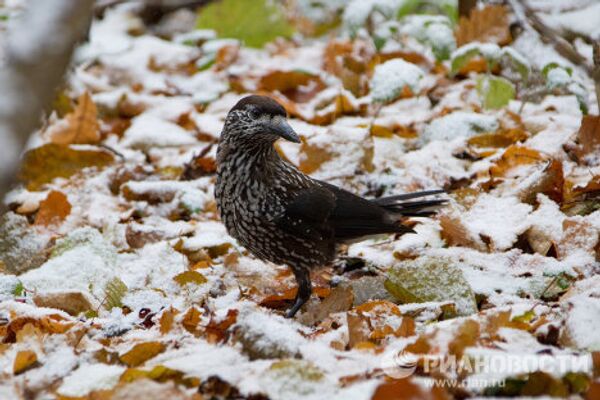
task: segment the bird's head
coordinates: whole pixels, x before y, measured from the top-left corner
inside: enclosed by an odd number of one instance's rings
[[[243,98],[230,110],[227,116],[224,129],[222,135],[227,137],[227,139],[241,142],[249,141],[256,144],[261,143],[271,144],[280,138],[296,143],[300,143],[300,138],[286,120],[287,114],[284,107],[270,97],[257,95],[252,95]]]

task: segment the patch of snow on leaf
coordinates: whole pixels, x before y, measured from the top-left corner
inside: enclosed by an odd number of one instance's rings
[[[420,90],[420,80],[424,77],[424,72],[416,65],[398,58],[387,61],[375,67],[374,75],[370,83],[371,97],[376,102],[388,102],[394,100],[401,94],[405,87],[409,88],[413,94],[418,94]]]
[[[196,143],[196,139],[188,132],[179,126],[173,123],[150,114],[145,113],[133,119],[131,125],[125,132],[121,144],[133,148],[146,149],[154,147],[163,147],[192,145]]]
[[[445,141],[452,140],[459,137],[469,138],[481,133],[491,133],[496,131],[499,126],[498,121],[495,116],[469,112],[457,111],[436,119],[427,126],[423,132],[422,139],[425,143],[432,141]]]
[[[126,369],[124,366],[101,364],[89,364],[81,366],[65,379],[57,391],[63,396],[74,397],[80,397],[85,396],[91,392],[97,390],[105,390],[113,388],[118,382],[121,375]]]
[[[513,243],[517,240],[517,236],[522,233],[528,228],[527,217],[532,210],[530,205],[522,203],[515,197],[506,197],[500,198],[487,194],[482,194],[478,197],[477,201],[465,215],[462,222],[473,237],[478,238],[482,236],[489,237],[496,250],[505,250],[511,247]]]

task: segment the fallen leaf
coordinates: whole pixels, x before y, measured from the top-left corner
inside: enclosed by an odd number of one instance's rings
[[[50,182],[56,178],[67,178],[79,172],[84,168],[93,167],[102,168],[112,163],[115,160],[112,154],[104,150],[82,150],[51,143],[29,150],[24,154],[18,178],[24,182],[28,190],[34,191],[38,190],[45,184]]]
[[[416,383],[414,383],[409,379],[400,379],[394,380],[385,381],[378,386],[370,400],[448,400],[452,398],[445,390],[437,386],[430,389]]]
[[[196,333],[196,328],[201,318],[201,312],[195,307],[190,307],[184,316],[182,320],[182,325],[188,332],[192,333]]]
[[[316,95],[320,91],[325,88],[325,85],[318,75],[299,70],[292,70],[290,71],[274,71],[262,76],[258,84],[258,89],[262,91],[271,92],[278,92],[282,94],[290,100],[296,103],[302,103],[306,102]]]
[[[303,314],[299,318],[300,322],[307,325],[313,325],[321,321],[331,314],[348,310],[352,307],[354,296],[352,288],[345,286],[338,286],[333,289],[329,295],[319,303],[313,303],[308,306]]]
[[[418,303],[430,301],[441,301],[452,300],[457,304],[457,312],[461,315],[467,315],[477,312],[477,307],[473,291],[459,268],[447,259],[426,256],[415,260],[407,260],[390,269],[387,274],[388,279],[385,283],[386,289],[402,303]]]
[[[42,225],[46,226],[58,224],[65,220],[71,211],[71,205],[68,200],[66,195],[59,191],[52,190],[45,199],[41,202],[35,221],[35,225]]]
[[[512,40],[509,27],[510,23],[510,19],[506,8],[501,5],[487,5],[482,8],[473,8],[468,18],[461,17],[455,32],[455,35],[458,47],[471,42],[494,43],[501,45],[509,44]]]
[[[16,375],[21,373],[35,366],[37,362],[37,354],[33,351],[28,350],[18,351],[14,360],[13,367],[13,373]]]
[[[142,364],[146,361],[152,358],[161,353],[165,350],[165,345],[159,342],[144,342],[136,344],[128,351],[119,357],[120,361],[130,367],[135,367]]]
[[[164,310],[161,315],[159,322],[159,329],[162,335],[166,334],[170,332],[173,326],[175,315],[179,312],[175,309],[171,307]]]
[[[123,298],[127,292],[128,288],[120,278],[116,277],[109,281],[106,285],[104,289],[105,299],[104,303],[104,307],[108,310],[117,307],[119,308],[123,306],[122,301]]]
[[[62,310],[72,315],[76,316],[81,313],[93,309],[92,305],[87,297],[82,292],[74,291],[67,291],[65,292],[59,292],[39,293],[34,295],[33,301],[37,306],[42,307],[54,308]]]
[[[490,169],[490,173],[492,177],[504,177],[514,168],[524,165],[534,164],[544,160],[542,156],[538,151],[517,145],[512,145],[505,150],[501,157]]]
[[[468,139],[467,143],[471,146],[482,148],[492,147],[493,148],[504,148],[516,143],[524,141],[529,137],[525,131],[517,128],[518,129],[507,129],[501,130],[495,133],[491,133],[487,134],[485,133],[474,136]]]
[[[176,275],[173,279],[176,283],[182,287],[189,283],[194,283],[192,284],[200,285],[207,282],[206,277],[200,273],[191,269],[190,271],[186,271]]]
[[[577,135],[577,146],[572,150],[579,162],[590,165],[593,165],[599,162],[600,146],[600,116],[588,115],[584,115],[582,118],[581,125]]]
[[[64,120],[52,126],[47,133],[52,143],[63,145],[74,144],[92,144],[100,142],[100,131],[97,119],[97,108],[89,93],[86,91],[79,97],[77,105],[74,110],[67,115]]]

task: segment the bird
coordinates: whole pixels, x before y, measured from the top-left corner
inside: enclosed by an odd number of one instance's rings
[[[292,271],[298,287],[293,304],[285,316],[291,319],[310,298],[312,291],[310,272],[314,268],[332,263],[340,246],[379,234],[407,234],[415,231],[401,222],[406,217],[431,217],[437,208],[445,203],[444,199],[422,199],[423,197],[445,193],[438,189],[371,199],[366,199],[329,183],[312,178],[281,157],[273,145],[279,139],[301,144],[301,139],[288,122],[285,108],[270,96],[250,95],[239,100],[227,114],[217,147],[215,197],[218,211],[228,233],[257,258],[276,264],[288,266]]]

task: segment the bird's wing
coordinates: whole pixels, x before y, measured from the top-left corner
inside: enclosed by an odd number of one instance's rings
[[[387,233],[403,233],[412,232],[412,229],[406,227],[401,224],[387,212],[384,208],[373,202],[330,184],[321,182],[323,186],[333,193],[336,199],[336,205],[328,220],[334,231],[336,239],[341,241],[359,238],[366,236]]]
[[[345,241],[371,235],[386,233],[400,233],[413,232],[410,228],[404,227],[388,214],[386,210],[376,204],[330,184],[321,181],[318,185],[299,191],[295,198],[288,204],[283,215],[276,219],[276,223],[279,228],[294,235],[311,240],[323,240],[334,237],[337,241]]]
[[[322,240],[330,238],[332,234],[331,228],[328,223],[329,218],[336,206],[336,199],[334,194],[328,189],[316,185],[312,187],[304,189],[298,192],[291,202],[287,205],[284,213],[274,221],[279,228],[296,236],[312,240]]]

